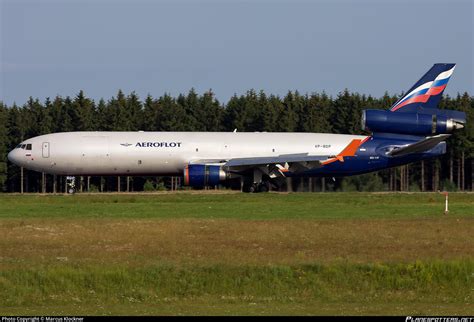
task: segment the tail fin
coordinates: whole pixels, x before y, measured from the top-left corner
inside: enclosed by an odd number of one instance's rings
[[[444,64],[440,63],[438,64],[434,64],[430,70],[408,90],[407,94],[398,100],[389,110],[393,112],[397,111],[402,112],[413,112],[419,110],[419,108],[436,108],[441,98],[443,92],[455,68],[455,64]]]

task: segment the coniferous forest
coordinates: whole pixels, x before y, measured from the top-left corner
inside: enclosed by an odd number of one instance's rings
[[[187,94],[181,94],[176,97],[165,94],[156,99],[150,95],[141,99],[134,91],[128,95],[120,91],[108,100],[93,101],[82,90],[74,97],[63,97],[47,98],[43,101],[31,97],[25,104],[8,106],[0,101],[0,192],[64,192],[65,178],[21,169],[7,161],[7,153],[20,142],[28,138],[48,133],[74,131],[230,131],[307,132],[322,132],[348,134],[370,134],[362,132],[360,122],[362,109],[388,109],[399,97],[386,94],[380,98],[353,93],[346,90],[334,97],[322,93],[302,94],[290,91],[283,97],[250,90],[244,95],[234,95],[225,104],[218,101],[211,91],[200,94],[191,89]],[[358,176],[342,178],[319,178],[291,179],[283,189],[290,191],[434,191],[443,190],[454,191],[473,190],[474,176],[474,98],[465,92],[454,97],[444,96],[439,107],[467,112],[467,126],[448,139],[447,154],[439,158]],[[79,191],[144,191],[174,189],[182,189],[180,178],[158,177],[78,177],[76,181]]]

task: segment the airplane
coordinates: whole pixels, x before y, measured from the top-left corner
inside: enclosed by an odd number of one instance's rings
[[[362,111],[362,129],[371,132],[371,135],[357,135],[310,133],[218,132],[67,132],[42,135],[25,140],[8,154],[8,159],[13,163],[24,168],[56,175],[79,176],[183,176],[185,185],[196,187],[214,186],[238,178],[243,181],[243,192],[267,192],[271,185],[279,186],[287,177],[334,177],[356,175],[385,169],[439,156],[446,153],[446,140],[454,130],[462,129],[467,121],[464,112],[436,108],[455,68],[455,64],[435,64],[397,101],[387,110],[370,109]]]

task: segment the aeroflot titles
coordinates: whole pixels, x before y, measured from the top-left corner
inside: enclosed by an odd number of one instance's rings
[[[180,147],[182,142],[137,142],[136,145],[136,147]]]

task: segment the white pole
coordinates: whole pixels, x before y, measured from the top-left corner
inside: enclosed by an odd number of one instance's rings
[[[21,194],[25,193],[24,192],[24,169],[25,168],[21,167],[21,175],[20,190]]]
[[[445,215],[447,215],[449,211],[448,208],[448,192],[445,193],[445,199],[446,197],[445,202]]]

